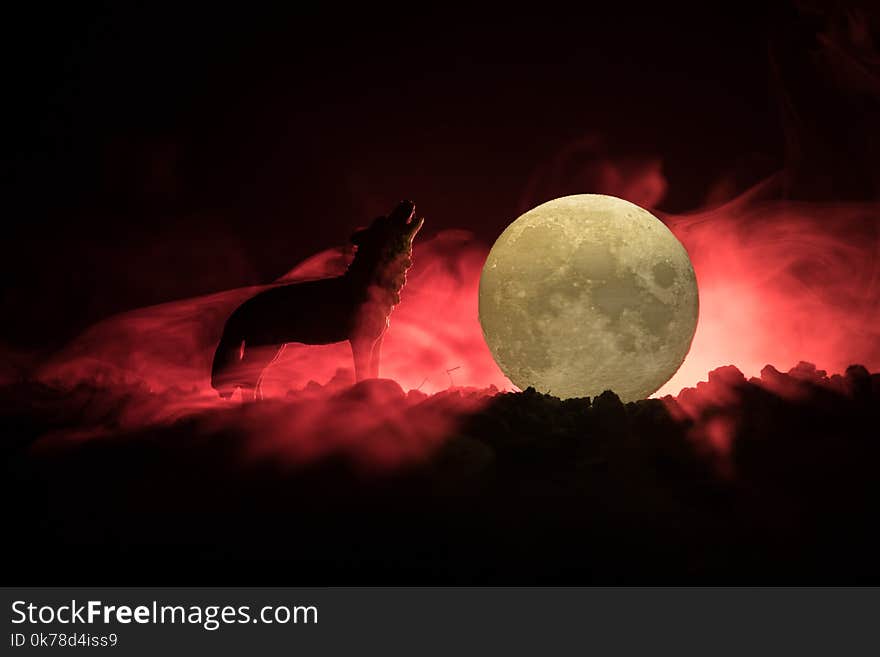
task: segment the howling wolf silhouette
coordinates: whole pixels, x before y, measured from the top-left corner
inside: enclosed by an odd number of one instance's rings
[[[357,380],[378,376],[381,346],[392,309],[400,300],[399,294],[406,283],[406,272],[411,267],[412,241],[425,219],[414,219],[415,205],[410,201],[401,201],[388,216],[375,219],[369,227],[354,233],[350,239],[356,247],[354,260],[342,276],[284,285],[266,290],[247,300],[233,312],[227,321],[213,360],[212,385],[224,399],[231,397],[237,387],[242,389],[242,398],[262,399],[261,382],[266,368],[279,357],[287,343],[318,345],[350,341]]]

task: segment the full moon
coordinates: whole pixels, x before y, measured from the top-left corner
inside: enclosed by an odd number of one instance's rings
[[[479,290],[479,317],[486,342],[501,370],[520,390],[529,387],[564,398],[595,396],[606,390],[613,390],[625,402],[647,397],[667,382],[681,365],[689,349],[696,328],[698,313],[698,292],[693,268],[685,248],[661,221],[642,208],[613,196],[585,194],[560,197],[529,210],[506,228],[491,249],[481,275]]]

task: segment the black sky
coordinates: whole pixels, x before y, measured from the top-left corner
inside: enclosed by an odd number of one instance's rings
[[[678,212],[700,206],[712,181],[748,162],[750,183],[785,164],[785,134],[770,54],[774,43],[796,64],[802,35],[809,51],[815,14],[791,8],[771,11],[737,6],[653,10],[618,4],[613,12],[553,9],[476,11],[469,7],[403,14],[373,10],[350,13],[338,5],[319,12],[292,10],[123,8],[120,2],[91,9],[74,2],[63,8],[32,8],[4,20],[3,216],[6,225],[3,301],[8,316],[0,340],[17,348],[55,346],[98,318],[130,308],[274,279],[311,254],[344,241],[351,230],[402,197],[414,198],[427,218],[426,235],[448,227],[470,228],[487,244],[517,215],[528,177],[568,144],[590,135],[601,135],[612,157],[661,157],[669,189],[659,209]]]

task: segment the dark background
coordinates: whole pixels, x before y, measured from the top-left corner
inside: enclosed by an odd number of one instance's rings
[[[446,7],[429,12],[268,10],[72,4],[7,11],[2,21],[2,308],[0,359],[40,360],[84,328],[111,313],[275,279],[305,257],[345,241],[351,231],[405,196],[427,216],[426,237],[446,228],[468,228],[487,245],[528,205],[568,193],[613,192],[600,172],[655,185],[641,202],[661,214],[687,212],[733,198],[775,172],[773,192],[790,201],[809,201],[811,223],[784,223],[786,212],[733,213],[739,231],[774,236],[761,221],[784,229],[769,249],[742,242],[779,268],[797,293],[771,319],[800,304],[852,320],[832,338],[871,347],[871,279],[839,263],[873,271],[874,202],[836,216],[833,204],[879,198],[880,57],[876,56],[877,16],[866,6],[802,3],[645,9],[620,2],[602,10]],[[880,376],[856,364],[834,374],[802,362],[786,373],[767,365],[755,380],[724,366],[673,398],[622,404],[613,392],[566,402],[531,390],[485,397],[477,410],[456,387],[423,399],[388,380],[314,387],[260,404],[213,405],[166,422],[150,422],[156,411],[178,412],[190,386],[157,390],[89,368],[85,376],[62,388],[17,375],[0,387],[4,517],[15,532],[5,563],[26,582],[162,584],[308,583],[863,583],[880,581],[876,525]],[[379,450],[427,444],[430,420],[454,419],[456,428],[428,458],[390,471],[372,470],[344,452],[297,465],[287,458],[311,440],[298,418],[317,417],[314,434],[324,436],[328,417],[354,446]],[[724,227],[705,233],[702,256],[724,264]],[[160,327],[187,333],[173,312]],[[759,290],[745,302],[779,299]]]
[[[660,158],[669,187],[658,209],[676,213],[701,206],[711,182],[732,172],[747,185],[790,163],[792,107],[798,107],[799,129],[816,128],[830,112],[840,116],[840,101],[828,102],[811,60],[819,32],[847,23],[846,9],[805,5],[668,7],[647,12],[637,5],[615,4],[615,11],[551,8],[476,10],[468,6],[397,13],[372,7],[354,12],[334,6],[324,11],[203,7],[158,8],[76,3],[6,11],[3,26],[2,208],[4,243],[2,305],[14,320],[3,322],[0,341],[15,350],[47,349],[60,345],[90,323],[117,311],[274,279],[314,252],[343,242],[351,230],[402,197],[414,198],[428,219],[426,234],[448,227],[469,227],[487,244],[520,212],[528,179],[568,144],[598,134],[609,157]],[[859,114],[820,134],[828,152],[849,160],[869,157]],[[839,199],[872,197],[871,177],[832,167],[819,181]],[[594,191],[575,180],[563,193]]]

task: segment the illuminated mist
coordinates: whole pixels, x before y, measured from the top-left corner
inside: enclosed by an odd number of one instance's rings
[[[417,244],[409,280],[386,337],[380,376],[388,380],[355,386],[349,345],[290,346],[265,375],[264,392],[270,403],[249,407],[219,399],[209,382],[210,361],[227,315],[243,300],[261,288],[244,288],[132,311],[97,323],[39,368],[37,379],[70,393],[82,411],[65,435],[103,435],[196,416],[198,433],[218,422],[232,423],[251,436],[246,453],[275,453],[298,462],[342,450],[362,462],[386,466],[426,456],[455,429],[461,417],[482,407],[496,392],[513,389],[485,347],[477,317],[477,287],[487,248],[465,231],[444,231]],[[756,377],[767,364],[783,372],[806,360],[834,374],[857,362],[873,370],[880,366],[880,311],[878,304],[878,237],[873,231],[874,204],[811,204],[766,200],[776,182],[772,179],[736,199],[712,209],[683,216],[663,217],[686,247],[694,264],[700,291],[700,319],[690,353],[678,373],[654,396],[677,395],[684,387],[718,391],[718,376],[713,387],[697,386],[714,369],[735,364],[738,377]],[[335,248],[311,257],[279,280],[287,282],[342,273],[352,254]],[[657,166],[635,167],[634,187],[661,191],[666,185]],[[732,429],[716,418],[694,433],[711,445],[722,444]],[[700,406],[690,392],[687,403],[672,407],[680,417],[700,418]],[[618,186],[625,177],[604,174]],[[600,191],[628,191],[615,186]],[[714,392],[705,403],[718,401]]]

